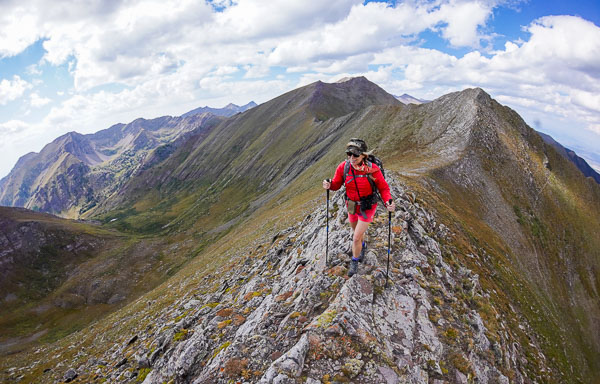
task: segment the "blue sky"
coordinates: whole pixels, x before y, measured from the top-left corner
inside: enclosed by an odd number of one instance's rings
[[[252,100],[259,103],[316,80],[331,82],[347,76],[365,76],[393,94],[407,93],[426,100],[469,87],[481,87],[501,103],[515,109],[532,127],[547,133],[583,156],[590,164],[600,170],[600,7],[599,1],[456,0],[365,2],[350,0],[313,1],[279,0],[214,0],[209,2],[192,0],[75,1],[7,0],[0,2],[0,153],[0,178],[8,174],[20,156],[36,150],[68,131],[91,133],[120,122],[125,123],[140,117],[151,118],[163,115],[179,115],[199,106],[221,107],[231,102],[242,105]]]

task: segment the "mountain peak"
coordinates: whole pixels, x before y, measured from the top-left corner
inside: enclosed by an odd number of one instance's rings
[[[351,81],[357,82],[355,81],[365,81],[369,82],[369,81],[366,77],[362,76],[357,76],[355,77],[346,77],[342,78],[335,82],[336,83],[343,83]]]
[[[181,115],[181,117],[186,117],[199,114],[208,113],[219,116],[228,117],[232,116],[238,113],[243,112],[258,105],[253,101],[252,101],[243,106],[239,106],[233,103],[228,103],[225,107],[221,108],[214,108],[206,106],[197,108]]]
[[[309,102],[310,108],[319,120],[323,120],[332,117],[339,117],[362,109],[372,105],[402,105],[393,95],[388,93],[380,87],[363,76],[350,78],[333,83],[326,83],[318,81],[298,90],[300,93],[308,89],[311,93]]]
[[[413,104],[418,105],[430,102],[430,100],[419,99],[406,93],[405,93],[400,96],[396,96],[396,98],[404,104]]]

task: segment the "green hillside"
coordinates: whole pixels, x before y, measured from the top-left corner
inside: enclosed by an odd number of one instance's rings
[[[322,382],[376,382],[383,371],[402,380],[442,380],[448,382],[517,382],[584,383],[600,381],[600,237],[600,187],[540,138],[514,111],[497,103],[481,89],[469,89],[444,96],[427,104],[406,106],[363,77],[340,83],[312,83],[221,122],[206,135],[193,136],[124,183],[117,193],[98,203],[88,214],[102,223],[97,230],[118,238],[82,264],[87,272],[76,275],[87,281],[102,273],[105,281],[137,281],[128,298],[139,298],[78,332],[41,347],[29,360],[23,353],[0,360],[1,377],[47,382],[62,378],[68,368],[78,368],[78,382],[185,382],[195,380],[226,383],[244,379],[253,383],[275,371],[298,383],[317,377]],[[323,262],[324,192],[320,185],[344,158],[344,147],[350,137],[362,137],[382,160],[400,208],[394,219],[392,289],[384,290],[380,283],[385,257],[387,227],[382,213],[370,232],[373,255],[358,278],[346,279],[343,249],[349,239],[340,200],[332,200],[332,255],[340,264],[330,269]],[[414,322],[400,317],[395,326],[374,322],[354,335],[342,320],[368,321],[379,309],[375,303],[390,313],[401,303],[413,305]],[[308,340],[299,375],[283,369],[277,359]],[[349,311],[348,292],[372,294],[372,301]],[[263,348],[274,358],[247,358],[242,354]],[[49,296],[70,292],[67,282]],[[414,340],[399,328],[414,326]],[[40,363],[45,357],[58,355],[52,361]],[[245,335],[246,329],[256,329],[256,335]],[[339,323],[343,331],[327,328]]]

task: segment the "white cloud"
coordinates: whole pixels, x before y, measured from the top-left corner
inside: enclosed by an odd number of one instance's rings
[[[8,102],[13,101],[21,97],[27,89],[31,89],[32,85],[26,81],[22,79],[17,75],[14,75],[12,79],[13,80],[3,79],[0,82],[0,105],[6,105]]]
[[[404,75],[400,80],[392,78],[380,84],[391,93],[412,89],[419,90],[418,96],[425,98],[436,97],[444,93],[472,86],[482,87],[500,101],[532,115],[536,113],[570,119],[581,122],[592,132],[600,123],[600,28],[592,23],[578,17],[566,16],[553,16],[536,20],[526,29],[532,34],[527,41],[507,42],[504,50],[492,52],[487,56],[475,50],[459,58],[435,50],[406,46],[398,46],[384,49],[367,64],[390,66]],[[564,129],[578,129],[575,124]]]
[[[443,37],[447,39],[453,46],[460,47],[478,47],[481,39],[487,38],[479,34],[478,29],[486,24],[486,22],[491,13],[493,6],[482,2],[467,2],[451,1],[441,6],[437,15],[439,22],[447,24],[441,28]]]
[[[37,40],[40,36],[40,30],[38,26],[38,15],[31,12],[25,5],[21,5],[17,2],[9,2],[0,2],[0,25],[3,25],[0,29],[0,58],[5,57],[10,57],[20,53]]]
[[[42,143],[32,143],[41,136],[38,130],[26,122],[19,120],[10,120],[5,122],[0,123],[0,137],[3,137],[0,141],[0,153],[2,153],[2,160],[0,163],[0,178],[8,174],[20,157],[34,148],[39,150],[38,145]]]
[[[5,138],[9,136],[22,131],[28,128],[29,124],[19,120],[11,120],[0,124],[0,135]]]
[[[96,0],[89,2],[67,1],[17,0],[0,2],[0,57],[15,55],[40,38],[46,51],[43,62],[28,69],[28,75],[41,76],[38,71],[49,65],[68,65],[75,86],[62,95],[68,99],[53,107],[41,126],[49,127],[59,134],[64,130],[95,131],[118,121],[127,122],[137,117],[153,117],[159,114],[180,114],[201,105],[224,105],[229,102],[265,101],[297,86],[318,80],[333,81],[345,76],[365,75],[391,93],[400,94],[408,91],[418,97],[429,99],[470,86],[480,86],[499,100],[531,115],[542,114],[570,119],[586,124],[590,132],[600,125],[600,35],[599,27],[578,17],[560,16],[544,17],[527,25],[528,39],[506,42],[502,50],[492,52],[486,43],[494,36],[488,25],[500,0],[414,0],[399,2],[393,7],[386,3],[365,3],[361,0],[304,1],[278,0],[157,1],[135,0],[125,2]],[[460,57],[419,46],[423,31],[435,31],[453,47],[475,47],[479,49]],[[0,81],[0,105],[23,96],[33,85],[18,77]],[[49,101],[32,92],[28,100],[31,106],[40,106]],[[116,85],[120,91],[105,91]]]
[[[33,64],[26,67],[26,73],[30,75],[37,76],[43,75],[41,74],[44,73],[40,70],[38,65],[37,64]]]
[[[221,76],[224,75],[230,75],[239,72],[239,68],[237,66],[233,66],[223,65],[224,66],[219,66],[218,68],[211,72],[211,75]]]
[[[216,66],[251,66],[248,78],[259,78],[267,74],[269,65],[286,65],[297,66],[318,61],[321,68],[329,67],[331,71],[343,67],[336,60],[380,50],[414,38],[419,32],[439,26],[451,43],[457,45],[478,45],[477,29],[491,13],[491,7],[478,2],[445,1],[441,2],[415,1],[402,3],[395,7],[382,3],[363,4],[361,0],[301,1],[280,0],[267,2],[259,0],[241,0],[237,2],[212,2],[216,7],[225,7],[222,12],[215,12],[210,4],[193,0],[110,2],[99,1],[88,3],[73,2],[49,3],[38,0],[31,0],[20,8],[15,1],[6,6],[5,20],[12,28],[12,38],[21,42],[5,50],[14,55],[40,37],[44,37],[45,61],[55,66],[71,61],[76,90],[85,91],[103,84],[118,82],[133,86],[168,73],[184,65],[198,65],[204,73]],[[17,20],[26,7],[32,21],[21,25]],[[208,60],[208,55],[223,48],[228,54],[220,53]],[[242,53],[228,49],[242,45]]]
[[[46,105],[51,102],[51,99],[43,97],[41,97],[36,93],[34,92],[30,94],[30,105],[33,107],[38,108]]]

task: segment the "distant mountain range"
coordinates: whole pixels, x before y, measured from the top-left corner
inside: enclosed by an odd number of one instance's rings
[[[44,147],[40,153],[30,153],[20,158],[11,172],[0,181],[0,205],[22,207],[61,215],[67,217],[78,217],[96,205],[97,201],[114,193],[123,182],[139,170],[147,168],[161,161],[167,156],[190,135],[201,134],[206,135],[223,118],[256,106],[253,101],[241,107],[231,104],[221,109],[205,107],[195,109],[179,117],[166,116],[150,120],[140,118],[128,124],[117,124],[107,129],[91,134],[84,135],[74,132],[67,133]]]
[[[538,133],[546,143],[551,145],[562,155],[574,164],[586,177],[590,177],[600,184],[600,174],[587,163],[584,159],[577,155],[574,151],[567,148],[562,145],[555,140],[549,135],[539,132]]]
[[[187,117],[192,115],[206,113],[210,113],[219,116],[229,117],[237,113],[243,112],[258,105],[253,101],[252,101],[247,104],[242,106],[238,106],[231,103],[226,106],[222,108],[212,108],[207,106],[203,107],[197,108],[182,115],[181,117]]]
[[[416,98],[406,93],[400,96],[395,96],[396,98],[404,104],[414,104],[418,105],[430,102],[429,100],[425,100]]]

